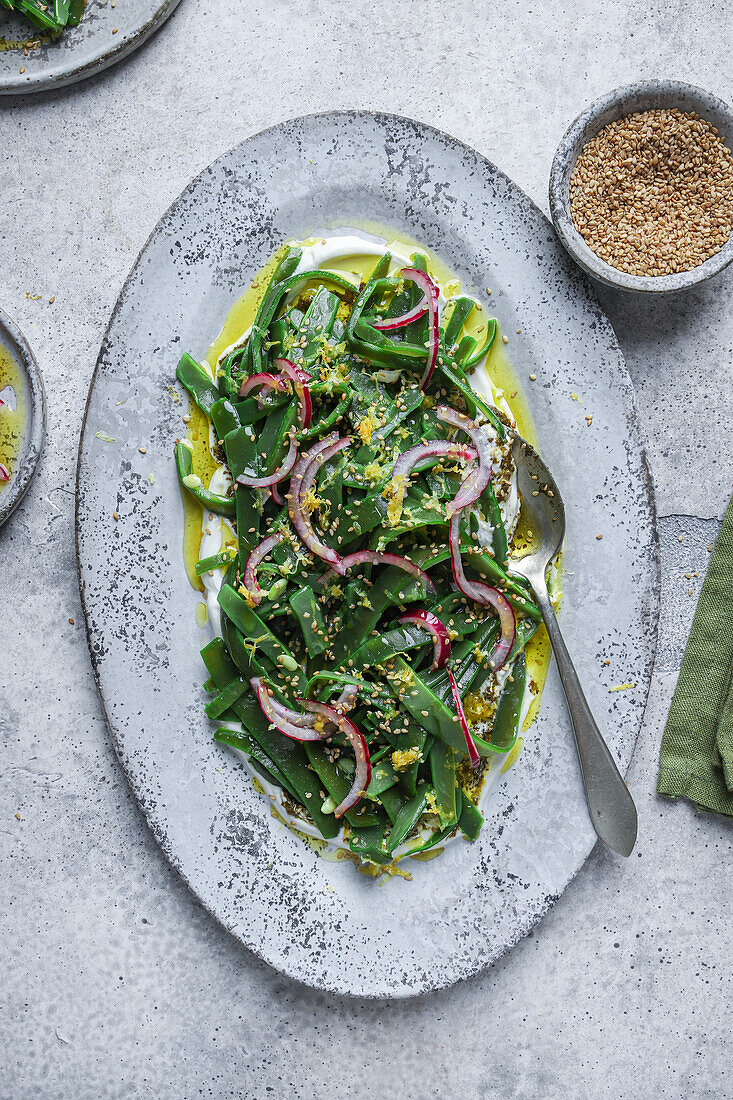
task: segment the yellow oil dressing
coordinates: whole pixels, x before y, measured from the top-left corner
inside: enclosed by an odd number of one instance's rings
[[[184,514],[183,557],[187,576],[192,587],[199,592],[204,590],[203,581],[195,574],[195,567],[199,557],[204,516],[202,506],[180,485]],[[208,485],[217,467],[216,462],[210,451],[209,438],[209,420],[191,399],[189,403],[189,419],[187,435],[193,445],[193,469],[201,479],[204,485]]]
[[[239,340],[252,324],[258,307],[273,271],[286,249],[284,245],[267,263],[255,277],[227,314],[221,331],[207,351],[203,365],[215,378],[217,362],[224,351]],[[218,465],[210,449],[210,421],[190,398],[188,412],[190,418],[187,435],[193,446],[193,469],[204,485],[208,485]],[[203,591],[204,587],[201,579],[195,575],[195,566],[198,561],[202,534],[203,508],[192,496],[181,489],[184,512],[183,554],[186,573],[194,590]],[[232,532],[226,541],[227,545],[235,544]]]
[[[225,350],[241,341],[252,322],[273,272],[288,247],[284,244],[258,273],[227,314],[221,331],[208,350],[204,365],[215,375],[217,363]],[[537,447],[536,431],[530,409],[514,368],[498,330],[497,335],[483,368],[498,396],[503,395],[521,435]],[[427,257],[431,273],[438,281],[445,297],[450,300],[462,293],[462,283],[434,253],[418,242],[375,223],[355,220],[354,228],[386,240],[387,246],[407,255],[418,252]],[[527,674],[533,697],[523,727],[523,733],[532,724],[539,710],[541,695],[547,677],[551,649],[544,626],[540,626],[526,648]],[[206,485],[218,465],[209,450],[209,421],[191,400],[189,434],[194,447],[194,469]],[[194,588],[200,590],[204,587],[194,571],[199,552],[202,526],[202,509],[189,495],[184,493],[185,524],[184,555],[187,573]],[[330,260],[325,266],[328,270],[365,281],[379,259],[372,254],[355,254]],[[473,309],[464,327],[464,332],[482,342],[492,314],[486,305]],[[517,539],[532,541],[519,520]],[[556,581],[552,602],[559,603],[559,582]],[[302,242],[306,246],[316,242],[319,238],[310,238]]]
[[[0,461],[8,470],[12,479],[18,458],[22,450],[28,415],[26,400],[25,380],[14,358],[4,346],[0,343],[0,394],[9,387],[14,393],[7,395],[9,399],[6,403],[0,406]],[[10,483],[0,480],[0,493]]]

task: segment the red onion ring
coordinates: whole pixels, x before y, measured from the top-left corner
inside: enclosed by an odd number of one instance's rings
[[[416,283],[424,293],[424,302],[427,308],[428,316],[428,336],[426,365],[420,383],[420,389],[424,390],[432,375],[437,361],[439,346],[438,310],[439,290],[437,286],[427,274],[415,268],[405,268],[400,271],[401,278]]]
[[[452,503],[448,506],[450,515],[478,500],[490,481],[492,472],[491,442],[486,433],[486,426],[480,426],[467,416],[447,406],[442,405],[437,407],[436,412],[438,419],[462,431],[469,436],[478,456],[479,466],[469,474],[460,487]]]
[[[289,450],[281,466],[271,474],[261,478],[254,478],[244,474],[239,475],[236,480],[238,484],[251,488],[270,488],[286,478],[294,467],[298,453],[298,447],[296,441],[291,438]]]
[[[0,481],[6,482],[10,480],[10,474],[8,469],[4,464],[0,463]]]
[[[468,461],[477,458],[478,452],[474,447],[447,440],[436,440],[423,444],[417,444],[401,454],[394,465],[392,473],[392,480],[394,484],[394,496],[401,507],[407,488],[406,482],[411,472],[417,464],[427,458],[439,457],[458,458]]]
[[[296,719],[292,717],[296,712],[291,711],[272,697],[269,701],[274,711],[282,717],[288,718],[296,724],[302,726],[314,727],[316,722],[316,714],[299,714]],[[359,690],[359,685],[346,685],[338,699],[332,705],[339,713],[344,714],[354,707]]]
[[[373,322],[373,327],[380,331],[387,332],[394,331],[399,329],[414,321],[418,320],[428,312],[428,306],[426,302],[426,294],[412,309],[396,318],[387,318]]]
[[[431,612],[424,610],[407,611],[396,619],[398,624],[412,623],[428,631],[434,643],[434,655],[432,665],[432,669],[438,669],[444,666],[450,654],[451,648],[451,643],[448,630],[444,623]]]
[[[335,572],[342,575],[345,571],[336,552],[324,544],[315,534],[310,518],[303,505],[303,500],[312,487],[319,470],[323,463],[350,445],[351,437],[338,438],[338,433],[334,432],[317,443],[306,453],[300,457],[291,476],[290,491],[287,495],[289,514],[299,536],[308,549],[316,556],[327,562]]]
[[[465,574],[460,552],[460,525],[461,513],[457,511],[451,518],[449,532],[452,571],[455,583],[461,592],[469,598],[485,606],[492,606],[499,616],[501,632],[497,643],[489,657],[489,663],[492,670],[496,672],[503,667],[511,650],[516,634],[516,619],[512,608],[505,596],[497,589],[489,586],[482,582],[469,580]]]
[[[454,703],[464,736],[470,761],[475,770],[480,764],[480,756],[477,749],[469,728],[462,702],[460,692],[452,670],[448,670],[448,674]]]
[[[298,741],[319,741],[329,734],[317,731],[313,726],[298,723],[304,716],[279,704],[275,707],[274,702],[264,681],[259,677],[255,677],[250,680],[250,684],[257,698],[259,704],[264,714],[272,726],[291,739]]]
[[[246,561],[243,573],[244,586],[254,604],[258,605],[262,598],[262,591],[259,585],[256,571],[258,566],[271,551],[281,542],[284,535],[279,532],[266,538],[257,546],[252,551]]]
[[[285,358],[279,358],[274,361],[283,375],[292,381],[296,395],[299,401],[299,428],[304,429],[310,425],[312,417],[312,396],[308,384],[311,380],[308,374],[291,361]]]
[[[364,564],[377,564],[392,565],[421,580],[429,592],[435,593],[436,589],[428,574],[422,570],[407,558],[392,553],[362,550],[343,557],[340,562],[345,571],[357,565]]]
[[[312,713],[321,715],[337,725],[341,732],[348,738],[355,755],[356,767],[353,784],[345,798],[334,810],[335,817],[339,818],[360,801],[371,781],[371,764],[368,745],[363,735],[351,721],[334,707],[309,700],[303,700],[305,708]]]
[[[295,725],[303,727],[315,728],[315,716],[294,711],[282,704],[274,697],[270,697],[269,701],[272,711],[279,717],[290,721]]]
[[[279,506],[284,506],[284,501],[276,485],[269,486],[271,496],[274,503]]]
[[[306,384],[310,382],[311,378],[303,369],[299,367],[290,360],[286,358],[277,358],[274,362],[282,374],[288,377],[294,382],[298,382],[302,384]]]
[[[260,372],[252,375],[243,382],[239,392],[239,396],[246,397],[254,388],[261,387],[258,396],[258,404],[264,390],[278,390],[282,392],[288,392],[290,388],[287,379],[292,383],[298,402],[298,411],[299,427],[303,429],[309,426],[312,416],[312,396],[307,384],[310,380],[309,376],[289,360],[285,359],[276,359],[275,363],[279,368],[282,374],[278,375],[267,372]]]
[[[261,387],[261,391],[265,389],[286,391],[288,387],[284,379],[277,375],[266,372],[260,372],[252,375],[243,382],[239,392],[239,397],[246,397],[255,387]]]

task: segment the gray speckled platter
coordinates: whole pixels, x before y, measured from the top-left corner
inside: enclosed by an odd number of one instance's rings
[[[24,407],[27,413],[18,451],[12,462],[0,452],[0,460],[9,466],[11,476],[0,492],[0,527],[5,523],[24,496],[35,474],[42,450],[45,436],[45,396],[42,376],[31,347],[22,332],[7,314],[0,310],[0,346],[11,358],[19,368],[22,392],[13,394],[14,400]],[[0,370],[0,393],[4,393],[5,381]],[[0,416],[4,415],[0,408]]]
[[[24,53],[23,42],[42,36],[29,20],[0,9],[0,39],[18,46],[0,51],[0,94],[15,94],[63,87],[96,74],[127,56],[143,44],[169,17],[181,0],[116,0],[114,7],[109,0],[89,0],[83,19],[77,27],[69,28],[55,41],[43,41],[40,47]]]
[[[521,378],[537,373],[527,391],[543,452],[564,491],[569,524],[562,623],[594,710],[623,771],[628,766],[644,710],[653,659],[658,601],[656,538],[650,482],[631,384],[613,333],[582,275],[567,257],[543,215],[511,181],[477,153],[427,126],[393,116],[348,111],[293,120],[258,134],[220,158],[192,182],[156,227],[123,289],[102,348],[91,388],[79,456],[77,530],[80,577],[92,659],[119,757],[160,845],[204,905],[251,950],[283,972],[320,989],[367,996],[407,996],[448,985],[487,966],[530,930],[581,867],[596,840],[587,815],[566,709],[554,669],[550,674],[540,718],[527,736],[524,754],[494,794],[479,842],[457,843],[432,863],[411,863],[412,881],[374,879],[358,874],[352,865],[322,861],[270,815],[236,758],[213,742],[199,686],[206,676],[197,652],[206,639],[195,620],[196,599],[181,565],[182,513],[172,454],[184,410],[172,386],[180,352],[203,355],[232,303],[280,242],[366,219],[393,227],[433,248],[476,292],[492,287],[491,306],[510,336],[509,351]],[[611,693],[622,681],[636,686]]]

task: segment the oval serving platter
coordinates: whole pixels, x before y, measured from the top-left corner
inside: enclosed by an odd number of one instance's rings
[[[77,550],[91,656],[118,755],[160,846],[203,904],[247,947],[282,972],[317,988],[354,995],[403,997],[443,987],[485,968],[529,931],[577,873],[594,845],[561,687],[552,669],[538,719],[528,733],[521,758],[492,795],[485,826],[476,844],[457,842],[432,862],[406,861],[413,880],[369,878],[347,863],[322,860],[274,818],[234,754],[217,745],[203,710],[201,648],[208,636],[196,623],[197,594],[188,585],[182,562],[183,518],[172,452],[186,410],[174,386],[174,368],[183,349],[203,356],[235,300],[279,243],[368,219],[430,247],[486,304],[485,287],[491,287],[491,312],[500,318],[518,376],[538,375],[526,391],[542,451],[566,497],[568,531],[562,624],[595,714],[623,771],[629,763],[644,709],[653,661],[658,601],[658,570],[651,484],[632,389],[614,334],[582,274],[570,263],[546,219],[521,190],[479,154],[428,126],[394,116],[348,111],[295,119],[254,136],[216,161],[189,185],[156,227],[125,284],[109,327],[92,382],[80,447],[77,492]]]
[[[89,0],[83,18],[77,27],[69,27],[55,40],[37,30],[29,20],[0,7],[0,94],[17,94],[67,86],[94,75],[123,59],[140,47],[157,31],[173,12],[181,0],[122,0],[114,5],[107,0]],[[38,41],[40,45],[25,52],[24,45]]]

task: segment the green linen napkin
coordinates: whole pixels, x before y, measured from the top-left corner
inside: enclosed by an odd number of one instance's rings
[[[699,599],[662,742],[657,791],[673,798],[684,797],[695,803],[699,809],[733,816],[733,498],[727,509]]]

